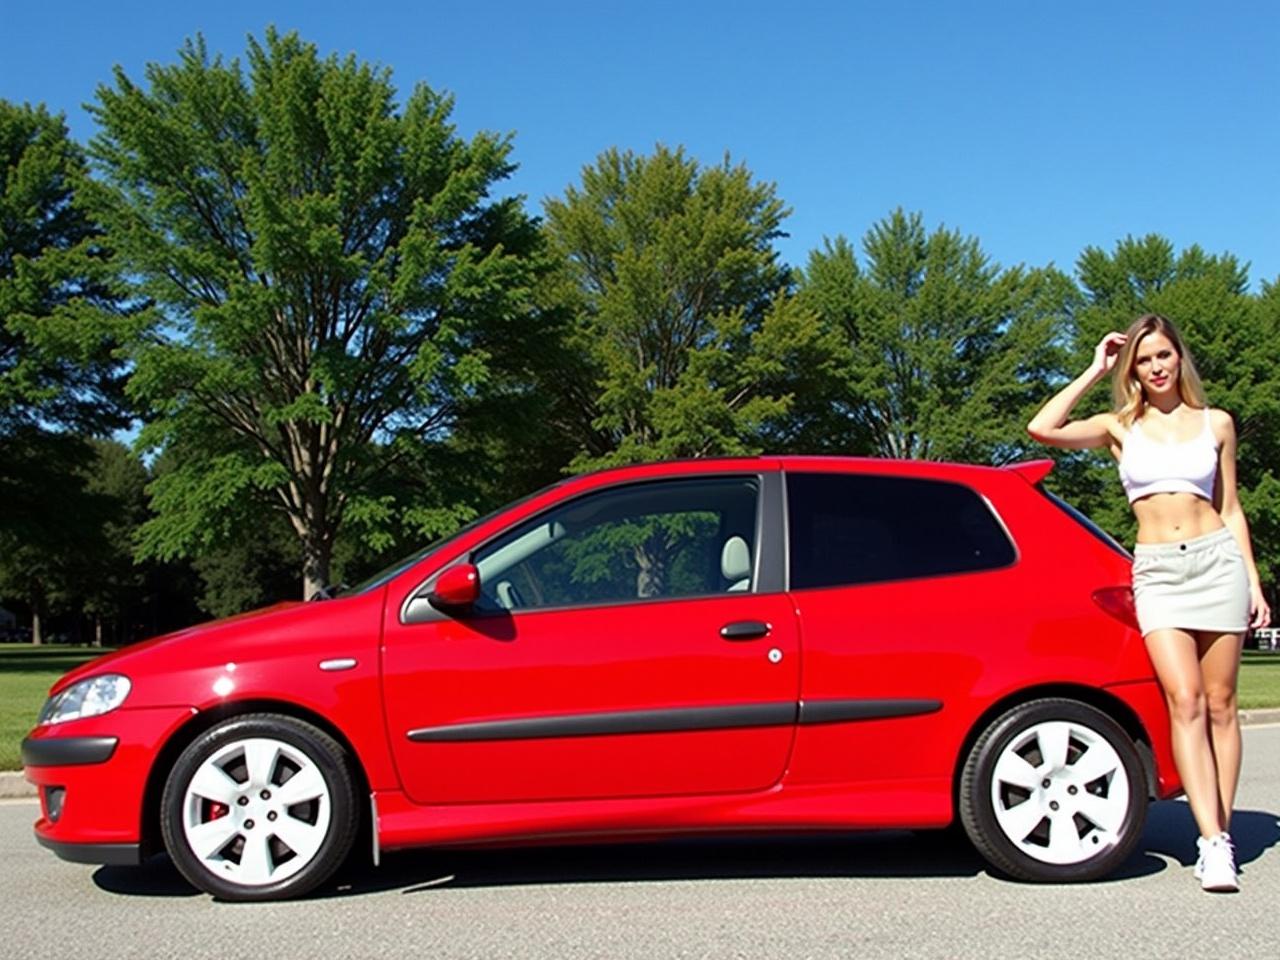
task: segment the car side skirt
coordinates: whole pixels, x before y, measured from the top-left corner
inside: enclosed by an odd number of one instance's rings
[[[378,845],[382,852],[428,845],[473,845],[571,842],[582,839],[618,841],[687,834],[830,831],[889,828],[946,828],[953,820],[949,778],[930,778],[909,781],[849,783],[780,787],[752,793],[681,797],[633,798],[500,803],[414,804],[401,790],[376,792]]]

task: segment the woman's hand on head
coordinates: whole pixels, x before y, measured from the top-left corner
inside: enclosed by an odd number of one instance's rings
[[[1110,332],[1103,337],[1096,346],[1092,365],[1093,369],[1103,374],[1110,373],[1116,363],[1120,351],[1125,345],[1127,338],[1125,334],[1117,332]]]

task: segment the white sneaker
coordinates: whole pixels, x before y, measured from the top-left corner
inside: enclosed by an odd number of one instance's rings
[[[1201,881],[1202,890],[1213,892],[1237,892],[1239,888],[1233,848],[1230,835],[1223,833],[1210,839],[1198,838],[1197,843],[1199,854],[1193,875]]]

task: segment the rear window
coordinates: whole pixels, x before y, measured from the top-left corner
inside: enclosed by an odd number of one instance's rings
[[[1111,549],[1132,562],[1132,555],[1114,538],[1091,520],[1083,513],[1066,501],[1049,491],[1038,483],[1037,488],[1048,500],[1082,526],[1094,537]]]
[[[787,489],[791,588],[796,589],[828,587],[990,570],[1010,565],[1015,561],[1015,548],[983,497],[965,485],[925,479],[864,475],[787,473]]]

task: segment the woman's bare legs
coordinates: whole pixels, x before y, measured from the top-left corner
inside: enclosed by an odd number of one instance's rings
[[[1237,683],[1244,634],[1225,634],[1197,632],[1196,640],[1209,721],[1210,740],[1215,761],[1219,802],[1218,817],[1223,830],[1229,830],[1231,817],[1241,764],[1242,743],[1237,710]]]
[[[1160,629],[1145,635],[1146,646],[1168,704],[1171,726],[1173,756],[1194,818],[1203,838],[1213,838],[1226,829],[1219,809],[1222,805],[1218,771],[1208,728],[1205,684],[1201,666],[1199,644],[1192,634],[1178,629]],[[1237,749],[1235,770],[1237,774],[1239,753]]]

